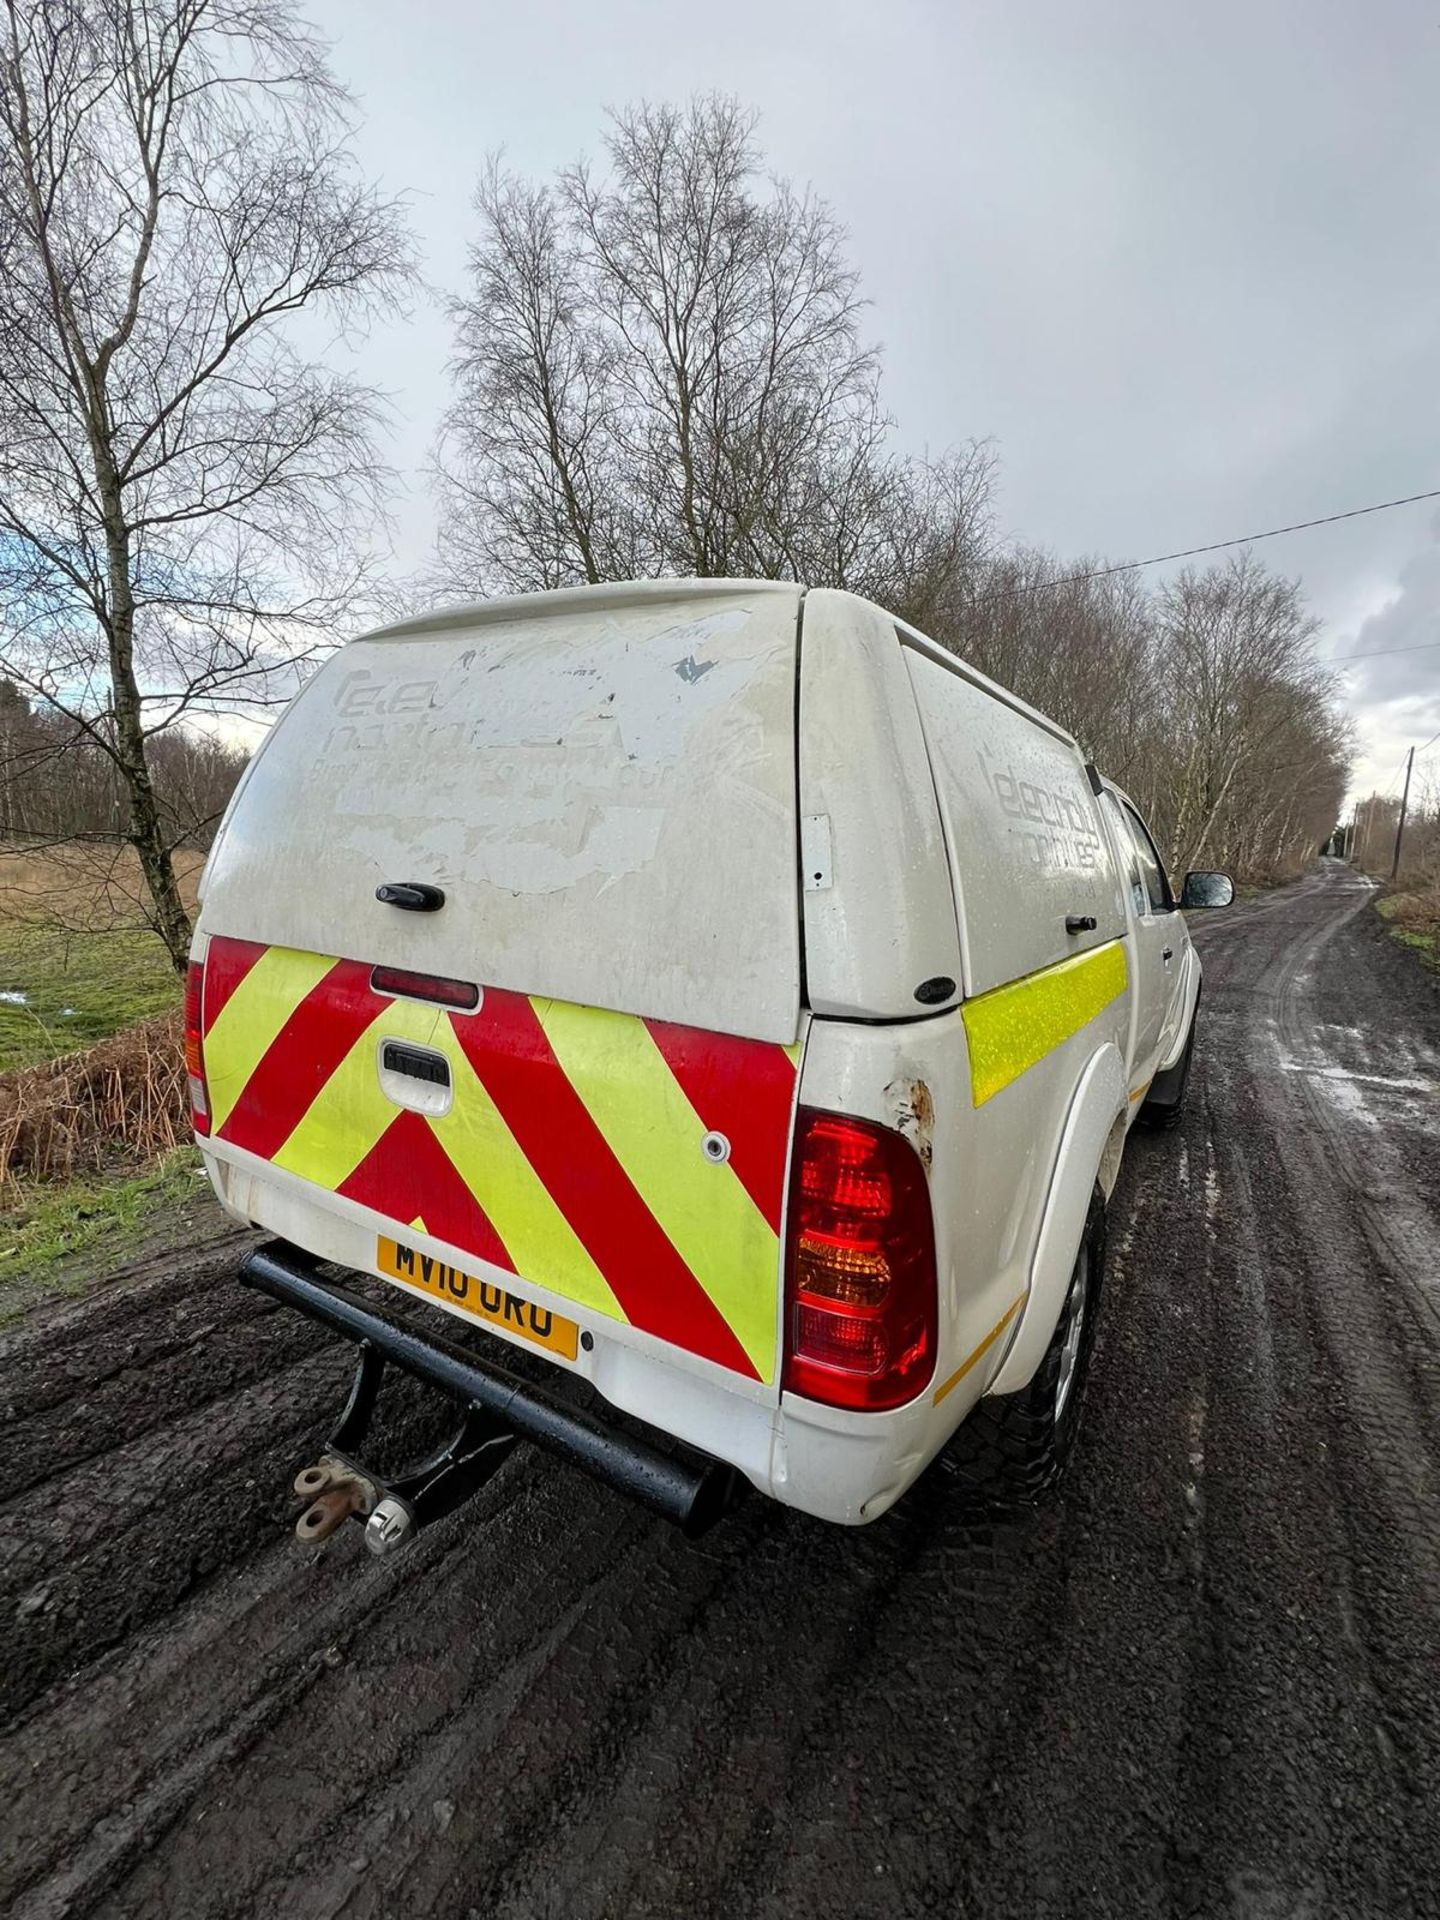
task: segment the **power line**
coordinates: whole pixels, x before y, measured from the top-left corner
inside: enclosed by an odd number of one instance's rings
[[[1440,640],[1424,643],[1418,643],[1401,647],[1381,649],[1338,656],[1331,656],[1321,664],[1337,664],[1341,662],[1368,659],[1431,649],[1440,646]]]
[[[1397,508],[1440,498],[1440,488],[1353,509],[1143,559],[1002,590],[981,599],[1016,597],[1113,576],[1157,565],[1202,555]]]
[[[1407,758],[1403,757],[1392,773],[1386,788],[1381,796],[1382,799],[1388,799],[1401,773],[1407,765]]]
[[[1367,801],[1372,805],[1378,800],[1382,802],[1388,799],[1400,775],[1407,768],[1407,763],[1413,765],[1413,759],[1418,759],[1433,746],[1440,742],[1440,731],[1437,731],[1427,742],[1414,750],[1413,757],[1408,752],[1395,767],[1383,792],[1377,793],[1373,787]],[[1360,806],[1365,803],[1357,797],[1355,804],[1355,815],[1357,819]]]

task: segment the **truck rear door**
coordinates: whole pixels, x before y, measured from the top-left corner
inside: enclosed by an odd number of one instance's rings
[[[727,586],[723,591],[652,588],[624,597],[540,596],[523,611],[453,618],[353,643],[330,661],[284,717],[261,754],[215,848],[203,893],[203,1048],[213,1153],[268,1168],[375,1228],[375,1270],[405,1285],[417,1257],[482,1285],[512,1275],[544,1312],[596,1314],[768,1389],[777,1378],[779,1227],[801,1031],[794,709],[797,590]],[[410,911],[376,899],[377,887],[417,883],[444,896],[435,911]]]

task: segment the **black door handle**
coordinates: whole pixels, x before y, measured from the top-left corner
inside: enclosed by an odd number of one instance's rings
[[[377,901],[410,911],[433,912],[444,906],[445,894],[441,888],[426,883],[385,883],[377,887],[375,894]]]
[[[1162,952],[1162,958],[1167,962],[1171,960],[1173,956],[1173,948],[1167,946]]]
[[[1096,930],[1097,924],[1096,916],[1082,915],[1067,915],[1065,921],[1065,929],[1068,935],[1077,935],[1083,932]]]

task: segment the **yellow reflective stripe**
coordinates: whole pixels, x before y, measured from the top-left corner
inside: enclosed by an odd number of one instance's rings
[[[1124,944],[1116,941],[965,1001],[962,1014],[969,1045],[973,1105],[979,1107],[1080,1030],[1124,992],[1128,977]]]
[[[401,1111],[381,1090],[378,1069],[378,1050],[382,1037],[403,1039],[419,1045],[429,1045],[442,1016],[432,1007],[396,1000],[375,1017],[357,1038],[272,1160],[275,1165],[333,1191],[354,1171]]]
[[[301,1001],[336,964],[333,958],[273,946],[258,958],[234,990],[204,1040],[204,1059],[213,1133],[218,1134],[259,1063]]]
[[[537,998],[532,1003],[561,1068],[652,1214],[738,1339],[763,1383],[774,1377],[778,1239],[728,1163],[713,1164],[700,1150],[706,1130],[641,1019]]]
[[[998,1322],[958,1368],[933,1395],[933,1404],[938,1406],[989,1350],[1008,1326],[1029,1295],[1023,1294],[1012,1303]]]
[[[454,1096],[450,1112],[429,1122],[445,1153],[491,1222],[520,1277],[565,1296],[569,1300],[624,1322],[627,1317],[603,1274],[528,1161],[486,1088],[457,1044],[443,1048],[451,1062]]]

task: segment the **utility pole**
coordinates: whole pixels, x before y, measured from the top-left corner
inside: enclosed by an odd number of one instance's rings
[[[1401,853],[1402,838],[1407,814],[1409,789],[1415,749],[1412,745],[1408,752],[1405,778],[1396,835],[1391,877],[1393,882],[1398,876]]]

